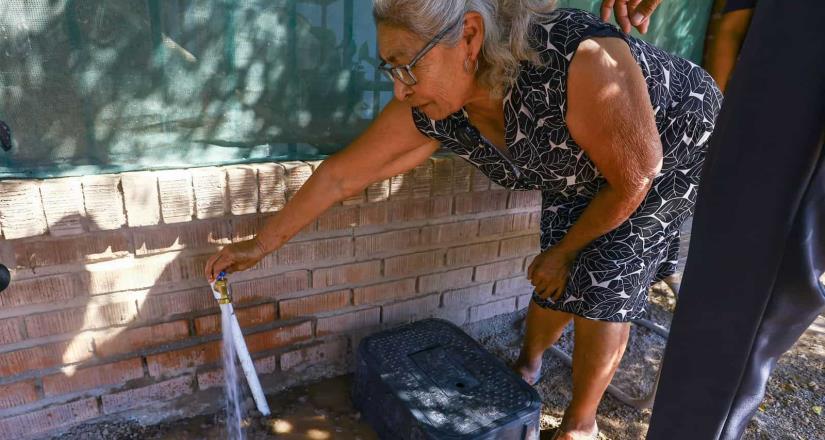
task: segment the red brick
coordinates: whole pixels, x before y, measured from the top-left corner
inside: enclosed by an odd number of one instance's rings
[[[266,213],[278,211],[285,207],[287,186],[285,168],[280,163],[266,163],[253,165],[258,174],[259,210],[262,213]]]
[[[359,222],[359,206],[341,206],[332,208],[327,211],[318,218],[317,229],[319,231],[324,231],[348,229],[357,226]]]
[[[195,211],[195,217],[199,219],[205,219],[219,217],[223,216],[227,211],[227,199],[226,172],[223,168],[215,167],[191,168],[192,186],[194,191]]]
[[[431,196],[431,192],[433,176],[433,164],[428,160],[418,165],[409,172],[412,176],[412,198],[428,198]]]
[[[512,191],[507,205],[509,209],[522,208],[540,208],[542,199],[540,191]]]
[[[359,223],[361,226],[374,225],[382,225],[388,223],[388,203],[383,202],[381,203],[373,203],[360,206],[359,219]]]
[[[461,242],[467,241],[477,235],[478,227],[478,221],[473,220],[459,222],[435,225],[424,227],[421,232],[422,240],[422,244],[428,245]]]
[[[341,200],[341,204],[344,206],[348,206],[359,205],[365,203],[366,199],[366,192],[362,190]]]
[[[333,267],[316,269],[312,271],[312,284],[313,288],[321,288],[338,285],[354,283],[360,283],[375,279],[380,277],[381,267],[381,261],[375,260],[337,266]]]
[[[102,396],[102,409],[105,414],[111,414],[143,406],[150,405],[157,402],[164,401],[191,394],[194,386],[194,378],[191,376],[182,376],[168,381],[156,383],[145,387],[134,389],[108,395]]]
[[[175,170],[171,171],[162,171],[157,173],[160,203],[163,222],[169,224],[174,223],[187,222],[191,221],[194,213],[194,199],[191,178],[191,176],[188,170]]]
[[[21,241],[14,243],[15,259],[18,267],[37,267],[85,262],[91,262],[96,260],[111,259],[129,255],[131,244],[127,233],[120,231],[88,234],[71,238],[27,241]]]
[[[451,197],[445,196],[428,198],[426,199],[406,200],[390,202],[389,209],[389,221],[393,223],[420,220],[427,220],[451,215],[452,203]]]
[[[473,267],[468,267],[435,274],[423,275],[418,278],[418,292],[423,293],[438,292],[449,289],[461,287],[471,284],[473,276]]]
[[[434,312],[432,316],[435,318],[443,319],[451,322],[456,325],[461,326],[465,325],[467,321],[468,317],[468,309],[464,308],[440,308]]]
[[[447,195],[452,194],[453,180],[453,160],[451,156],[435,156],[430,158],[433,167],[432,176],[432,195]]]
[[[197,376],[198,386],[200,390],[204,390],[216,387],[221,387],[225,384],[224,371],[222,368],[198,373]],[[256,372],[259,376],[274,373],[277,369],[277,355],[273,355],[257,359],[253,359],[253,364]]]
[[[6,409],[30,403],[35,401],[38,399],[34,381],[27,381],[23,382],[19,382],[2,385],[0,385],[0,409]]]
[[[276,299],[285,294],[305,290],[309,288],[309,271],[300,270],[252,280],[232,283],[231,286],[234,303],[239,304],[247,303],[262,300],[269,300]]]
[[[474,322],[479,321],[515,311],[516,305],[516,298],[514,297],[471,307],[469,313],[469,318],[470,322]]]
[[[337,238],[287,244],[278,250],[278,266],[285,266],[315,264],[323,262],[346,260],[350,260],[353,254],[353,243],[351,237]]]
[[[443,294],[443,304],[445,308],[465,307],[476,304],[484,303],[493,300],[493,283],[486,284],[448,291]]]
[[[375,307],[322,318],[317,321],[316,333],[319,337],[330,334],[337,333],[343,333],[355,330],[378,325],[380,322],[380,307]]]
[[[542,213],[540,212],[534,212],[530,214],[530,220],[528,228],[532,231],[535,232],[539,231]]]
[[[133,227],[155,225],[160,222],[160,202],[158,192],[157,175],[153,172],[135,172],[121,174],[121,182],[123,190],[124,202],[127,214],[128,226]]]
[[[491,217],[480,220],[479,231],[479,235],[484,236],[507,234],[518,232],[526,233],[531,232],[529,227],[530,213],[520,213],[516,214],[510,214],[502,216]]]
[[[143,303],[139,310],[140,317],[144,320],[154,320],[192,312],[214,309],[218,307],[210,288],[207,286],[167,294],[157,295],[149,295]]]
[[[500,296],[514,296],[518,295],[529,294],[533,292],[534,288],[529,279],[524,275],[512,278],[496,281],[495,290],[495,295]]]
[[[458,215],[471,214],[504,210],[506,207],[508,191],[485,191],[483,192],[475,192],[455,195],[455,213]]]
[[[26,180],[8,180],[0,182],[0,226],[6,239],[13,239],[41,235],[47,232],[47,222],[44,214],[38,182]]]
[[[157,255],[137,259],[125,260],[109,263],[100,263],[87,265],[85,271],[79,274],[81,281],[89,294],[98,294],[145,288],[151,288],[179,280],[177,262],[171,261],[170,255]]]
[[[15,351],[0,353],[0,376],[12,376],[27,371],[44,369],[62,365],[66,365],[87,360],[92,357],[91,348],[91,339],[87,337],[76,337],[72,341],[47,344]]]
[[[525,236],[502,240],[500,256],[505,258],[509,257],[522,256],[536,252],[540,249],[539,234],[533,234],[531,235]]]
[[[270,216],[251,216],[234,216],[231,218],[232,232],[231,237],[233,242],[238,242],[253,239],[258,231]]]
[[[415,296],[416,292],[416,278],[409,278],[401,280],[367,286],[354,289],[354,305],[369,304],[392,301],[409,298]]]
[[[427,200],[398,200],[390,202],[388,207],[389,211],[389,222],[394,223],[428,219],[432,217],[432,199]]]
[[[309,178],[313,172],[312,168],[309,164],[302,162],[293,161],[289,162],[284,162],[281,164],[285,167],[287,190],[287,200],[291,199],[294,195],[303,185]]]
[[[386,259],[384,267],[385,276],[390,277],[397,277],[426,272],[430,272],[442,266],[444,259],[444,250],[438,250],[418,253],[399,256]]]
[[[413,178],[411,172],[410,172],[394,176],[390,180],[390,200],[405,200],[411,198],[412,196]]]
[[[189,325],[186,319],[154,325],[129,329],[121,332],[102,333],[94,336],[96,354],[101,357],[107,357],[130,352],[139,352],[147,348],[182,340],[189,337]]]
[[[257,173],[254,167],[247,165],[237,165],[235,166],[226,167],[228,182],[228,188],[230,211],[233,215],[253,214],[257,212],[258,206],[258,188]]]
[[[440,302],[440,294],[434,294],[428,296],[382,306],[382,323],[398,323],[411,321],[422,317],[429,316],[439,308]]]
[[[489,190],[491,186],[491,182],[487,176],[480,170],[474,167],[473,167],[470,186],[471,186],[471,191],[476,192],[485,191]]]
[[[271,350],[291,345],[298,342],[310,339],[312,336],[312,324],[309,320],[299,324],[281,327],[274,329],[246,335],[245,338],[249,351],[253,353]]]
[[[351,304],[351,300],[352,294],[350,290],[338,290],[340,291],[329,292],[311,296],[281,301],[279,303],[280,319],[288,319],[303,316],[313,315],[345,308]]]
[[[301,371],[311,366],[323,363],[341,362],[347,357],[347,340],[339,340],[317,344],[285,353],[280,358],[281,367],[283,371],[295,370],[296,371]]]
[[[391,253],[397,254],[420,245],[419,235],[419,230],[416,228],[356,237],[355,242],[355,253],[356,257],[366,257]]]
[[[126,220],[122,195],[120,191],[120,176],[113,174],[106,175],[84,175],[82,181],[85,209],[90,231],[118,229],[126,224]]]
[[[55,236],[61,236],[79,234],[84,232],[84,219],[86,214],[84,206],[81,180],[78,176],[68,178],[48,179],[41,182],[40,189],[46,220],[48,224],[50,235]]]
[[[448,249],[447,254],[447,266],[456,266],[469,265],[488,262],[497,259],[499,243],[496,241],[488,242],[452,248]]]
[[[154,228],[142,228],[132,231],[136,255],[140,256],[184,249],[196,249],[231,243],[231,226],[229,220],[213,220],[201,222],[192,222],[180,225],[172,225]]]
[[[523,259],[518,259],[501,261],[489,264],[477,266],[475,272],[475,282],[483,282],[494,281],[500,279],[509,278],[517,275],[522,274]]]
[[[383,202],[389,199],[390,195],[391,182],[389,178],[384,180],[373,183],[368,186],[366,191],[367,195],[367,201],[371,203]]]
[[[241,327],[251,327],[274,321],[276,316],[275,305],[270,303],[257,306],[242,308],[235,308],[235,313]],[[195,319],[194,324],[197,335],[204,335],[220,333],[222,324],[222,316],[218,314],[200,317]]]
[[[89,398],[65,404],[53,406],[40,410],[30,412],[0,420],[0,439],[7,440],[23,438],[28,438],[60,428],[66,428],[97,417],[99,413],[96,398]]]
[[[211,252],[198,255],[190,256],[180,256],[168,267],[173,271],[172,276],[173,281],[197,281],[202,283],[206,288],[207,284],[204,277],[204,268],[208,259],[211,257]]]
[[[468,192],[471,187],[472,175],[474,167],[465,160],[457,156],[453,156],[453,192],[455,193]]]
[[[24,339],[21,330],[22,319],[18,317],[19,318],[13,318],[0,320],[0,345],[16,343]]]
[[[146,356],[149,373],[152,377],[167,376],[180,371],[216,362],[221,359],[221,341],[214,341],[174,351],[172,351]]]
[[[532,300],[532,294],[528,294],[524,295],[521,295],[517,297],[517,310],[521,310],[527,308]]]
[[[26,316],[24,320],[29,338],[35,338],[52,335],[126,324],[135,319],[137,314],[134,302],[122,302],[97,306],[88,306]]]
[[[25,280],[15,280],[0,296],[0,307],[8,308],[34,304],[64,302],[83,294],[82,286],[76,274],[61,274],[52,276],[46,276]]]
[[[107,386],[121,384],[144,376],[141,358],[135,358],[114,363],[79,369],[70,373],[60,373],[47,376],[43,378],[43,387],[45,395],[49,397]]]

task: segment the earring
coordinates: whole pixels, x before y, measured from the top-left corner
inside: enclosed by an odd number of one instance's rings
[[[468,56],[468,58],[464,60],[463,66],[466,73],[473,75],[478,72],[479,66],[479,61],[477,58],[472,69],[469,66],[470,59]]]

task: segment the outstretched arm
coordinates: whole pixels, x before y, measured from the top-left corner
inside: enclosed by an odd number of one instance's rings
[[[421,163],[437,150],[438,143],[422,135],[414,125],[409,106],[393,100],[385,108],[369,128],[349,146],[327,159],[279,213],[270,219],[258,232],[254,239],[233,244],[225,247],[208,260],[205,269],[205,275],[210,282],[222,271],[234,272],[247,269],[253,266],[267,254],[278,249],[303,228],[336,202],[362,191],[370,184],[404,172]]]

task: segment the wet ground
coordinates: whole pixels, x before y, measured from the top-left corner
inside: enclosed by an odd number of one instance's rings
[[[781,359],[769,385],[766,397],[743,439],[748,440],[794,439],[812,440],[825,438],[825,417],[822,413],[825,401],[825,318],[820,317],[793,348]],[[268,397],[274,418],[264,420],[250,411],[251,416],[246,421],[247,439],[369,440],[377,438],[370,428],[360,420],[360,415],[352,406],[349,396],[352,376],[340,376],[292,389]],[[224,439],[223,413],[145,427],[133,422],[115,422],[77,427],[67,434],[60,435],[60,439]],[[643,395],[652,388],[665,340],[645,328],[634,326],[628,348],[614,383],[631,395]],[[548,352],[543,368],[544,377],[537,387],[543,401],[541,420],[543,439],[549,439],[560,421],[565,406],[571,395],[570,369]],[[650,411],[633,409],[607,394],[600,407],[598,421],[601,431],[600,439],[633,440],[644,438]],[[516,358],[520,336],[519,322],[512,317],[491,320],[469,332],[496,355],[508,362]],[[668,327],[674,300],[665,285],[655,286],[651,295],[651,319]],[[567,333],[558,344],[569,352],[571,335]],[[247,399],[246,407],[253,408],[251,399]]]

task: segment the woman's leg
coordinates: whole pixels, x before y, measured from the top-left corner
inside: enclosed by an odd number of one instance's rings
[[[559,339],[566,325],[570,322],[574,315],[567,313],[544,308],[531,301],[529,305],[526,320],[526,329],[520,354],[514,368],[527,383],[533,384],[538,379],[541,369],[543,353]]]
[[[561,432],[559,439],[570,440],[578,438],[585,438],[594,431],[598,405],[620,362],[627,344],[629,333],[629,323],[620,323],[590,320],[576,315],[574,322],[573,380],[573,398],[566,411],[560,428]]]

